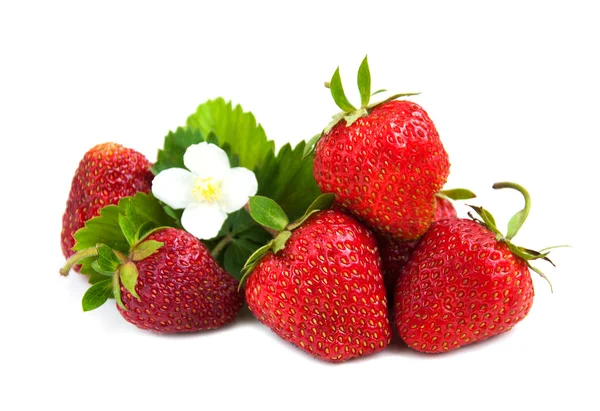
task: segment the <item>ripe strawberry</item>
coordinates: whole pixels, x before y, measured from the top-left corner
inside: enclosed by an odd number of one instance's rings
[[[372,233],[352,218],[339,210],[324,210],[312,215],[292,231],[284,247],[277,252],[267,251],[251,270],[246,283],[246,298],[249,308],[259,321],[271,328],[277,335],[317,358],[333,362],[339,362],[380,351],[389,344],[391,336],[385,292],[375,239]]]
[[[547,253],[540,253],[513,245],[510,241],[524,222],[529,210],[529,195],[522,187],[512,183],[497,183],[494,188],[515,188],[524,195],[526,203],[525,209],[516,214],[511,220],[507,236],[502,236],[489,212],[481,208],[473,207],[483,218],[483,222],[464,219],[445,219],[434,223],[420,241],[402,272],[395,289],[395,323],[401,337],[409,346],[419,351],[430,353],[445,352],[508,331],[528,314],[533,301],[534,292],[529,267],[538,272],[527,261],[540,258],[547,260]]]
[[[115,204],[123,197],[133,195],[137,192],[150,192],[153,175],[150,170],[152,165],[142,154],[114,143],[104,143],[95,146],[86,153],[80,163],[73,178],[71,188],[62,222],[61,243],[63,254],[67,258],[74,253],[72,249],[75,243],[73,236],[90,218],[97,216],[101,208],[109,204]]]
[[[221,268],[211,256],[206,247],[195,237],[183,230],[172,228],[166,228],[153,233],[146,239],[165,243],[157,252],[135,263],[139,274],[135,288],[139,298],[134,297],[121,283],[121,296],[124,308],[117,304],[118,310],[125,319],[140,328],[164,333],[197,331],[218,328],[233,320],[241,308],[243,302],[238,289],[238,282]]]
[[[359,86],[362,104],[360,109],[356,109],[346,100],[337,69],[330,84],[332,94],[337,104],[345,112],[333,118],[347,120],[338,122],[329,130],[325,130],[316,145],[313,174],[321,191],[335,193],[338,204],[380,233],[404,241],[416,240],[425,232],[434,219],[436,193],[443,187],[449,173],[449,161],[435,126],[423,108],[410,101],[389,99],[380,104],[369,106],[370,90],[370,78],[366,57],[359,71]]]
[[[218,328],[233,320],[244,302],[238,290],[238,281],[220,268],[203,243],[182,229],[165,227],[152,229],[152,225],[165,223],[167,217],[157,200],[150,196],[137,194],[135,198],[127,197],[116,206],[108,206],[116,210],[104,213],[87,223],[77,245],[81,250],[69,258],[60,274],[67,275],[71,267],[85,259],[92,259],[91,266],[97,274],[95,282],[84,295],[82,303],[84,311],[93,310],[106,302],[109,297],[114,296],[119,311],[126,320],[140,328],[163,333],[190,332]],[[80,240],[94,246],[83,249]],[[115,248],[99,243],[100,238]],[[123,236],[129,246],[123,246]]]

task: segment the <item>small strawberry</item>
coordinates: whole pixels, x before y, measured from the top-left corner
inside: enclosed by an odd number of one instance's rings
[[[341,362],[349,359],[374,353],[384,349],[389,344],[391,336],[386,299],[378,252],[373,234],[350,216],[338,210],[317,210],[325,207],[311,206],[307,214],[298,221],[289,225],[282,209],[278,214],[283,216],[281,224],[269,227],[282,231],[272,244],[250,259],[247,267],[246,298],[249,308],[259,321],[271,328],[277,335],[317,358],[332,362]],[[263,223],[256,212],[265,209],[261,204],[269,199],[254,197],[250,199],[250,211],[259,223]],[[326,197],[331,203],[334,197],[330,195]]]
[[[493,188],[512,188],[521,192],[525,198],[525,208],[517,213],[510,221],[507,235],[503,236],[497,228],[491,214],[483,208],[472,207],[484,221],[464,219],[445,219],[434,223],[420,241],[402,272],[395,289],[395,323],[401,337],[409,346],[419,351],[430,353],[445,352],[508,331],[528,314],[533,301],[534,291],[529,269],[542,273],[530,265],[529,260],[540,259],[548,260],[548,251],[542,253],[513,245],[511,241],[527,217],[530,206],[529,193],[522,187],[513,183],[496,183]]]
[[[409,259],[418,241],[400,241],[396,239],[380,235],[377,236],[382,262],[382,266],[386,288],[388,295],[388,301],[393,301],[393,295],[396,283],[402,269]],[[476,197],[471,191],[464,189],[453,189],[439,192],[436,198],[436,207],[434,217],[434,222],[448,218],[456,218],[457,214],[451,200],[468,199]]]
[[[218,328],[233,320],[244,303],[238,290],[238,282],[218,265],[204,245],[195,237],[183,230],[174,228],[155,228],[139,236],[133,233],[144,232],[143,223],[134,229],[137,218],[127,215],[119,217],[119,224],[130,245],[130,252],[126,254],[102,244],[80,251],[69,259],[60,274],[67,275],[70,267],[83,259],[94,258],[93,267],[107,278],[93,285],[84,296],[82,304],[85,311],[92,310],[103,304],[111,295],[115,297],[118,310],[125,319],[139,328],[164,333],[189,332]]]
[[[379,104],[369,105],[370,93],[370,76],[366,57],[359,71],[358,80],[362,106],[358,110],[346,100],[337,68],[330,84],[332,96],[344,113],[335,117],[333,128],[325,130],[316,145],[313,173],[321,191],[335,193],[338,204],[380,233],[404,241],[413,241],[423,235],[434,219],[436,194],[443,186],[449,173],[448,157],[433,123],[424,109],[415,103],[394,98],[411,94],[397,95]]]
[[[104,143],[95,146],[86,153],[80,163],[73,178],[71,188],[62,221],[61,244],[64,256],[68,258],[74,253],[72,249],[75,243],[73,236],[77,230],[83,227],[86,221],[98,215],[100,209],[109,204],[115,204],[123,197],[133,195],[137,192],[149,193],[153,176],[150,170],[152,165],[142,154],[115,143]]]

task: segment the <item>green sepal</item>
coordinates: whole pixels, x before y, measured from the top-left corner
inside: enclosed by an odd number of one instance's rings
[[[281,207],[273,200],[267,197],[261,196],[254,196],[249,198],[249,204],[250,214],[254,220],[263,226],[279,231],[283,230],[288,225],[289,221],[287,216]]]
[[[360,93],[361,99],[361,108],[366,108],[369,103],[371,95],[371,77],[368,62],[367,56],[365,56],[359,68],[357,78],[358,88]]]
[[[272,249],[275,240],[271,240],[270,242],[259,248],[249,257],[241,271],[242,276],[240,280],[238,289],[242,289],[241,288],[247,276],[251,273],[258,262],[264,255]]]
[[[302,160],[303,160],[313,153],[316,147],[317,142],[322,138],[323,134],[323,132],[317,134],[307,141],[307,142],[304,148],[303,153]]]
[[[473,192],[467,189],[461,188],[457,188],[455,189],[441,190],[436,194],[440,197],[451,200],[463,200],[475,198],[477,196]]]
[[[157,252],[165,243],[153,240],[148,240],[142,242],[134,247],[131,253],[130,257],[132,261],[140,261]]]
[[[135,224],[130,218],[125,215],[121,214],[118,217],[118,223],[121,229],[123,234],[127,241],[130,247],[136,243],[137,239],[136,237],[137,231]]]
[[[103,276],[107,277],[111,277],[114,273],[114,271],[106,271],[101,268],[99,264],[97,259],[95,259],[95,260],[91,262],[91,267],[93,268],[94,272],[89,275],[93,275],[96,273]],[[91,278],[90,276],[90,280],[91,282]]]
[[[112,282],[113,295],[117,303],[123,310],[128,311],[128,310],[124,305],[121,298],[121,296],[120,275],[118,271],[113,275]]]
[[[380,89],[376,91],[371,94],[371,97],[376,95],[387,91],[387,89]]]
[[[137,268],[134,262],[130,261],[121,266],[119,272],[121,282],[126,289],[137,299],[139,297],[135,289],[139,273]]]
[[[502,233],[498,229],[494,218],[491,213],[482,207],[477,206],[469,205],[482,219],[485,226],[496,234],[503,237]]]
[[[350,112],[356,109],[348,100],[344,92],[343,86],[341,80],[339,69],[339,66],[335,71],[333,75],[329,84],[330,91],[333,98],[336,104],[342,111],[346,112]]]
[[[323,210],[328,209],[332,206],[336,196],[332,193],[325,193],[316,198],[307,209],[304,215],[297,220],[287,226],[287,230],[292,230],[298,227],[303,223],[313,214],[319,211]]]
[[[277,237],[273,240],[272,249],[275,254],[284,249],[285,245],[292,234],[290,230],[284,230],[279,233]]]
[[[98,253],[97,262],[98,268],[101,270],[98,272],[114,273],[118,269],[122,262],[117,256],[112,249],[110,249],[107,245],[102,244],[97,246]]]
[[[109,278],[94,284],[87,290],[82,299],[82,307],[84,312],[90,311],[95,309],[103,305],[113,294],[112,279]]]

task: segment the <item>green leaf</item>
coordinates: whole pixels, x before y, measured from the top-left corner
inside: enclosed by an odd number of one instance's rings
[[[334,201],[335,197],[334,193],[327,193],[321,195],[315,199],[311,205],[307,209],[304,215],[300,218],[288,226],[288,230],[292,230],[298,227],[305,221],[313,214],[321,210],[327,209],[331,207]]]
[[[119,273],[120,279],[123,285],[135,298],[139,298],[139,297],[135,289],[135,287],[138,277],[138,270],[134,262],[130,261],[121,266]]]
[[[457,188],[455,189],[441,190],[438,195],[445,197],[451,200],[462,200],[475,198],[477,196],[473,192],[467,189],[461,188]]]
[[[264,226],[280,231],[284,229],[289,222],[288,218],[282,208],[274,201],[268,197],[260,196],[254,196],[249,199],[250,214],[255,221]]]
[[[147,240],[139,244],[132,250],[131,255],[131,259],[134,261],[140,261],[157,252],[165,243],[153,240]]]
[[[357,77],[358,86],[361,98],[361,107],[365,108],[368,106],[371,95],[371,77],[368,62],[367,56],[366,55],[360,66],[358,72],[358,79]]]
[[[161,171],[171,168],[185,168],[183,161],[183,156],[185,152],[190,145],[199,143],[205,141],[204,134],[199,130],[195,128],[183,128],[179,127],[175,132],[170,131],[165,138],[163,148],[158,151],[157,160],[153,167],[153,171],[156,175]]]
[[[290,144],[284,145],[276,156],[271,152],[264,166],[256,172],[259,187],[257,194],[270,198],[278,203],[292,221],[302,216],[307,208],[321,193],[313,175],[313,156],[304,157],[306,143],[302,142],[292,149]]]
[[[100,245],[98,248],[98,256],[97,261],[100,272],[113,273],[118,269],[121,264],[121,262],[114,252],[108,246],[104,245]]]
[[[331,94],[337,106],[345,112],[355,111],[355,107],[349,102],[344,92],[338,67],[335,71],[329,84]]]
[[[254,171],[263,165],[270,153],[274,152],[274,143],[268,140],[262,126],[256,122],[254,115],[249,112],[244,112],[241,106],[232,107],[232,103],[221,98],[217,98],[200,105],[194,114],[189,116],[186,123],[188,129],[196,130],[205,135],[213,132],[221,148],[227,144],[230,150],[231,156],[239,158],[239,165]]]
[[[249,257],[261,246],[247,239],[242,239],[234,240],[226,249],[224,255],[224,269],[238,280],[242,279],[240,273]]]
[[[104,273],[100,273],[96,271],[93,271],[93,272],[89,274],[88,282],[92,285],[105,280],[112,277],[112,274],[108,275]],[[96,263],[96,261],[93,262]]]
[[[137,242],[136,238],[137,230],[133,221],[128,217],[122,214],[118,215],[118,222],[123,234],[130,246],[132,246]]]
[[[95,309],[99,307],[105,303],[109,297],[113,295],[112,279],[103,279],[105,280],[96,283],[91,286],[86,292],[83,297],[82,301],[82,305],[83,311],[90,311]]]

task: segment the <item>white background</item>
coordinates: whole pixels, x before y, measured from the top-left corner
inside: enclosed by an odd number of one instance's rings
[[[59,408],[63,410],[132,409],[403,409],[598,409],[598,313],[597,210],[599,87],[598,41],[600,32],[592,2],[484,2],[307,2],[120,2],[14,2],[0,4],[0,164],[2,221],[1,376],[0,409],[13,410]],[[222,96],[252,111],[278,145],[312,137],[337,111],[324,85],[339,64],[350,97],[357,97],[353,86],[356,69],[368,52],[375,88],[423,92],[414,99],[426,109],[437,126],[452,163],[448,187],[470,186],[503,224],[523,204],[517,193],[491,190],[494,181],[518,181],[530,190],[534,202],[530,216],[516,242],[532,248],[565,243],[574,247],[552,251],[558,268],[544,267],[556,290],[552,295],[545,281],[533,274],[536,295],[531,314],[510,333],[443,355],[427,357],[395,343],[381,354],[340,365],[320,363],[277,337],[246,313],[223,330],[184,336],[161,336],[142,331],[124,322],[112,304],[84,315],[79,304],[87,285],[81,276],[60,277],[57,272],[63,261],[59,241],[61,218],[73,173],[83,153],[98,142],[115,141],[138,150],[153,160],[165,134],[180,125],[206,99]]]

